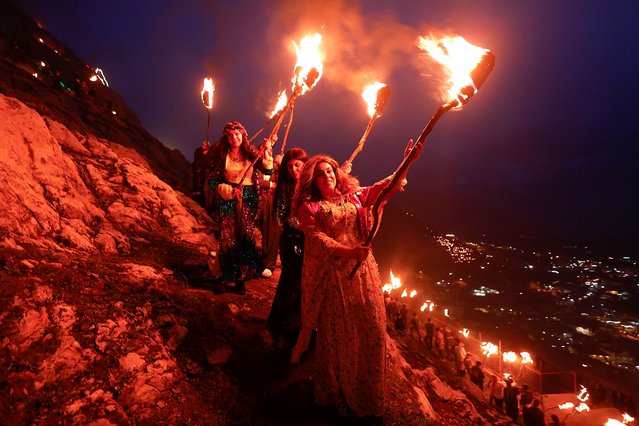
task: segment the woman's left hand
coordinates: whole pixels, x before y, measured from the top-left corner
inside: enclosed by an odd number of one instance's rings
[[[233,195],[236,201],[237,199],[238,201],[242,199],[242,191],[241,187],[237,187],[233,189]]]

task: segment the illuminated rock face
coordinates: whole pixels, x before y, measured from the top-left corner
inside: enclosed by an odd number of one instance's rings
[[[162,229],[174,240],[200,245],[204,253],[215,246],[212,238],[202,232],[201,219],[202,215],[188,197],[174,189],[155,175],[145,159],[134,150],[94,136],[70,131],[64,124],[42,116],[18,100],[0,95],[0,137],[3,142],[0,148],[0,177],[3,187],[0,197],[0,229],[5,246],[28,244],[56,250],[68,249],[110,253],[126,253],[130,247],[130,238]]]

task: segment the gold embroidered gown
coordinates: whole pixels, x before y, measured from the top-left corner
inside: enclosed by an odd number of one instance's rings
[[[316,402],[323,405],[334,405],[341,397],[357,416],[373,415],[382,417],[384,409],[384,380],[386,319],[379,270],[371,252],[351,280],[348,276],[358,261],[333,255],[333,250],[339,245],[356,246],[364,241],[370,214],[368,208],[373,203],[380,188],[376,184],[357,193],[328,201],[308,202],[302,205],[298,211],[299,219],[305,234],[305,245],[302,284],[302,327],[298,341],[293,351],[293,357],[302,353],[308,345],[313,328],[317,329],[316,349],[318,362],[318,371],[315,378]]]

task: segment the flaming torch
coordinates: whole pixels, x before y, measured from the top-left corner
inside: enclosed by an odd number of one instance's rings
[[[292,81],[292,94],[287,102],[284,95],[285,105],[279,105],[282,98],[281,94],[277,105],[266,124],[249,140],[251,141],[275,120],[276,122],[267,138],[271,139],[274,134],[278,132],[284,117],[289,109],[293,109],[296,98],[304,94],[313,89],[322,76],[323,69],[319,46],[323,38],[317,33],[301,40],[299,45],[293,41],[297,56],[297,60]],[[282,153],[284,152],[288,131],[283,141]],[[292,123],[292,117],[290,117],[288,127],[289,130]]]
[[[427,137],[441,117],[450,110],[466,105],[487,79],[495,64],[495,55],[490,51],[470,44],[461,37],[443,38],[438,41],[431,38],[420,37],[418,45],[425,50],[438,62],[444,66],[450,77],[444,104],[441,105],[422,131],[416,142],[410,146],[401,163],[388,184],[379,194],[372,208],[374,220],[371,230],[363,245],[369,246],[380,225],[380,209],[390,196],[392,191],[406,174],[410,166],[416,159]],[[352,278],[361,264],[359,261],[349,276]]]
[[[207,125],[206,142],[210,141],[210,128],[211,110],[213,106],[213,98],[215,87],[211,78],[204,78],[203,83],[203,88],[201,92],[201,98],[207,112]]]
[[[297,97],[302,95],[313,89],[322,76],[323,68],[319,47],[323,38],[317,33],[312,36],[308,36],[301,40],[299,47],[294,41],[297,57],[297,62],[294,71],[294,76],[292,80],[293,85],[292,89],[293,93],[286,107],[282,113],[271,134],[278,132],[283,116],[289,107],[291,111],[286,132],[282,143],[281,154],[284,154],[285,149],[288,136],[293,121],[295,101]]]
[[[356,148],[347,161],[352,163],[357,155],[360,153],[375,122],[381,115],[390,95],[390,88],[384,84],[379,82],[375,82],[367,86],[362,93],[362,97],[366,102],[368,106],[368,112],[371,118],[362,137],[361,138]]]
[[[286,90],[281,90],[279,94],[277,102],[273,109],[270,113],[267,121],[264,126],[260,129],[249,139],[249,144],[263,131],[274,121],[278,119],[281,114],[288,103],[288,99],[286,94]]]

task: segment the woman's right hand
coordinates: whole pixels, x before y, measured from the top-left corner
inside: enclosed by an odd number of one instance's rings
[[[371,250],[371,247],[362,245],[361,245],[356,246],[351,248],[350,257],[361,262],[365,260],[368,256]]]

